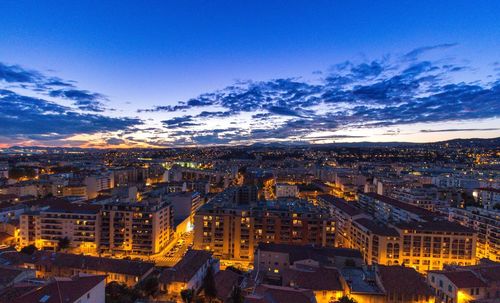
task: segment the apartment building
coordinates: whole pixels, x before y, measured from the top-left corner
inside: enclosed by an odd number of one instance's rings
[[[252,262],[254,254],[254,250],[259,242],[297,244],[314,244],[320,246],[333,246],[334,235],[335,231],[334,222],[327,208],[315,207],[307,201],[294,199],[295,200],[258,202],[249,204],[235,203],[239,188],[230,188],[217,196],[199,209],[195,216],[194,248],[213,251],[215,257],[223,259]]]
[[[78,251],[85,253],[95,253],[99,247],[100,239],[100,223],[101,218],[100,214],[101,206],[85,204],[75,204],[64,202],[60,203],[56,203],[45,209],[35,212],[29,212],[21,215],[20,220],[20,244],[22,247],[33,244],[39,249],[54,250],[56,249],[60,240],[66,237],[69,241],[69,247]]]
[[[386,223],[397,222],[410,222],[408,221],[423,222],[433,220],[438,216],[434,213],[427,210],[386,196],[373,193],[363,193],[359,195],[359,205],[363,210],[371,215],[379,221]]]
[[[451,208],[449,211],[449,220],[470,228],[477,232],[476,253],[476,257],[479,259],[486,258],[500,263],[500,211],[491,210],[474,207],[467,207],[466,209],[458,208]]]
[[[351,227],[352,222],[357,219],[364,218],[371,218],[367,213],[365,213],[357,207],[358,203],[354,202],[348,202],[343,199],[335,197],[331,195],[318,195],[317,200],[318,204],[329,208],[335,223],[335,247],[346,247],[350,241],[349,238]]]
[[[500,263],[488,261],[474,266],[461,267],[457,266],[440,271],[433,271],[429,272],[427,277],[428,283],[433,289],[440,302],[449,303],[458,303],[481,302],[489,303],[500,302]]]
[[[283,183],[277,183],[276,186],[276,196],[277,198],[290,197],[297,197],[299,192],[298,189],[297,185],[293,184]]]
[[[102,216],[101,241],[100,251],[116,254],[130,254],[149,255],[157,253],[164,249],[173,238],[173,209],[171,204],[164,199],[160,198],[148,198],[138,202],[114,202],[103,205]]]
[[[426,209],[430,211],[434,211],[439,205],[437,199],[438,192],[437,187],[433,186],[426,185],[421,187],[410,187],[400,188],[396,189],[391,192],[391,197],[402,202],[409,204]]]
[[[319,200],[330,205],[337,222],[336,244],[343,247],[357,249],[361,251],[367,264],[394,265],[407,265],[421,271],[440,269],[447,264],[453,264],[470,265],[475,264],[476,234],[473,230],[459,224],[440,219],[428,211],[396,200],[375,194],[361,194],[359,203],[349,203],[341,199],[336,199],[330,196],[322,196]],[[374,215],[370,215],[355,206],[362,206]]]
[[[494,188],[478,188],[473,191],[473,195],[475,199],[484,209],[493,210],[500,210],[500,189]]]

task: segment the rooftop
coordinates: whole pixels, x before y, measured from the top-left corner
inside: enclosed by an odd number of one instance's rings
[[[381,225],[376,223],[372,220],[367,218],[361,218],[354,221],[354,222],[364,227],[373,233],[378,235],[385,236],[394,237],[398,237],[400,236],[399,232],[395,229],[386,225]]]
[[[163,283],[169,283],[175,281],[182,282],[186,282],[190,280],[202,266],[208,262],[212,257],[212,253],[204,250],[188,250],[184,256],[174,267],[165,269],[160,276],[160,281]]]
[[[425,278],[415,270],[413,268],[401,266],[386,266],[378,265],[378,273],[383,286],[387,293],[392,293],[403,294],[408,296],[417,295],[433,295],[433,292],[426,282]]]
[[[82,276],[80,277],[76,277],[72,279],[63,279],[61,280],[57,279],[50,283],[42,287],[37,288],[11,301],[14,303],[63,303],[74,302],[105,280],[106,276]]]

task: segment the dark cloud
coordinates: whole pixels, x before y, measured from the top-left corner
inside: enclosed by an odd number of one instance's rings
[[[104,112],[104,106],[103,101],[107,101],[106,97],[102,95],[97,93],[93,93],[85,90],[71,89],[50,90],[49,95],[52,97],[56,97],[74,101],[74,105],[80,109],[85,111],[100,112]]]
[[[44,80],[44,76],[38,72],[25,69],[20,66],[16,65],[7,65],[0,62],[0,82],[4,81],[8,83],[32,83],[34,84],[39,83]]]
[[[49,96],[73,101],[73,103],[79,110],[94,112],[103,112],[105,109],[104,102],[108,100],[104,95],[76,88],[74,81],[68,81],[55,77],[50,77],[38,71],[30,70],[17,65],[9,65],[0,63],[0,84],[4,82],[19,88],[25,89],[44,94],[48,94]]]
[[[176,128],[194,126],[199,125],[199,124],[191,122],[193,121],[193,117],[190,115],[187,116],[177,117],[161,121],[168,128]]]
[[[313,84],[299,79],[290,78],[256,82],[252,81],[240,82],[221,90],[201,95],[196,98],[170,106],[160,106],[150,110],[175,112],[190,111],[208,107],[215,107],[224,109],[219,111],[203,111],[198,114],[163,121],[168,128],[183,128],[181,132],[169,133],[180,138],[183,143],[205,143],[209,141],[213,144],[235,141],[247,141],[296,138],[308,137],[312,132],[331,131],[353,128],[369,128],[395,126],[407,124],[476,120],[500,117],[500,81],[485,83],[478,81],[468,83],[454,82],[450,76],[452,73],[470,70],[469,66],[455,64],[449,60],[418,60],[419,56],[428,51],[450,48],[456,44],[443,44],[415,49],[398,58],[385,57],[381,59],[356,64],[348,61],[333,66],[328,73],[321,74],[322,78]],[[209,130],[198,130],[188,129],[192,125],[203,125],[205,119],[235,116],[244,112],[253,113],[250,128],[231,132],[206,133]],[[386,134],[397,135],[399,131]],[[275,119],[278,115],[283,118]]]
[[[117,138],[109,138],[105,140],[106,143],[110,145],[118,145],[126,143],[125,140]]]
[[[41,99],[21,95],[9,90],[0,90],[0,136],[18,140],[32,139],[33,140],[54,140],[67,138],[79,134],[92,134],[100,132],[106,132],[123,130],[142,123],[139,119],[129,118],[114,118],[101,115],[79,113],[58,104]]]

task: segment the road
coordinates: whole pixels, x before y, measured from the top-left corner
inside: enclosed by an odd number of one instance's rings
[[[189,232],[182,235],[174,246],[170,250],[165,252],[161,255],[154,258],[156,265],[161,266],[173,266],[180,261],[193,241],[193,236],[194,238],[193,232]]]

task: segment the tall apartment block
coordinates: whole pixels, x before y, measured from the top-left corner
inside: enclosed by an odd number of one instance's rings
[[[152,198],[139,202],[116,202],[105,204],[102,211],[101,251],[111,253],[148,255],[157,253],[166,247],[173,237],[173,213],[171,204],[165,200],[160,198]]]
[[[259,242],[293,244],[311,244],[321,246],[333,246],[334,235],[335,231],[334,224],[328,209],[314,206],[307,201],[295,199],[266,201],[247,203],[247,199],[242,199],[241,188],[234,187],[226,190],[215,197],[208,203],[204,205],[196,212],[195,220],[194,249],[211,250],[216,257],[226,260],[233,260],[251,262],[254,256],[254,251]]]

